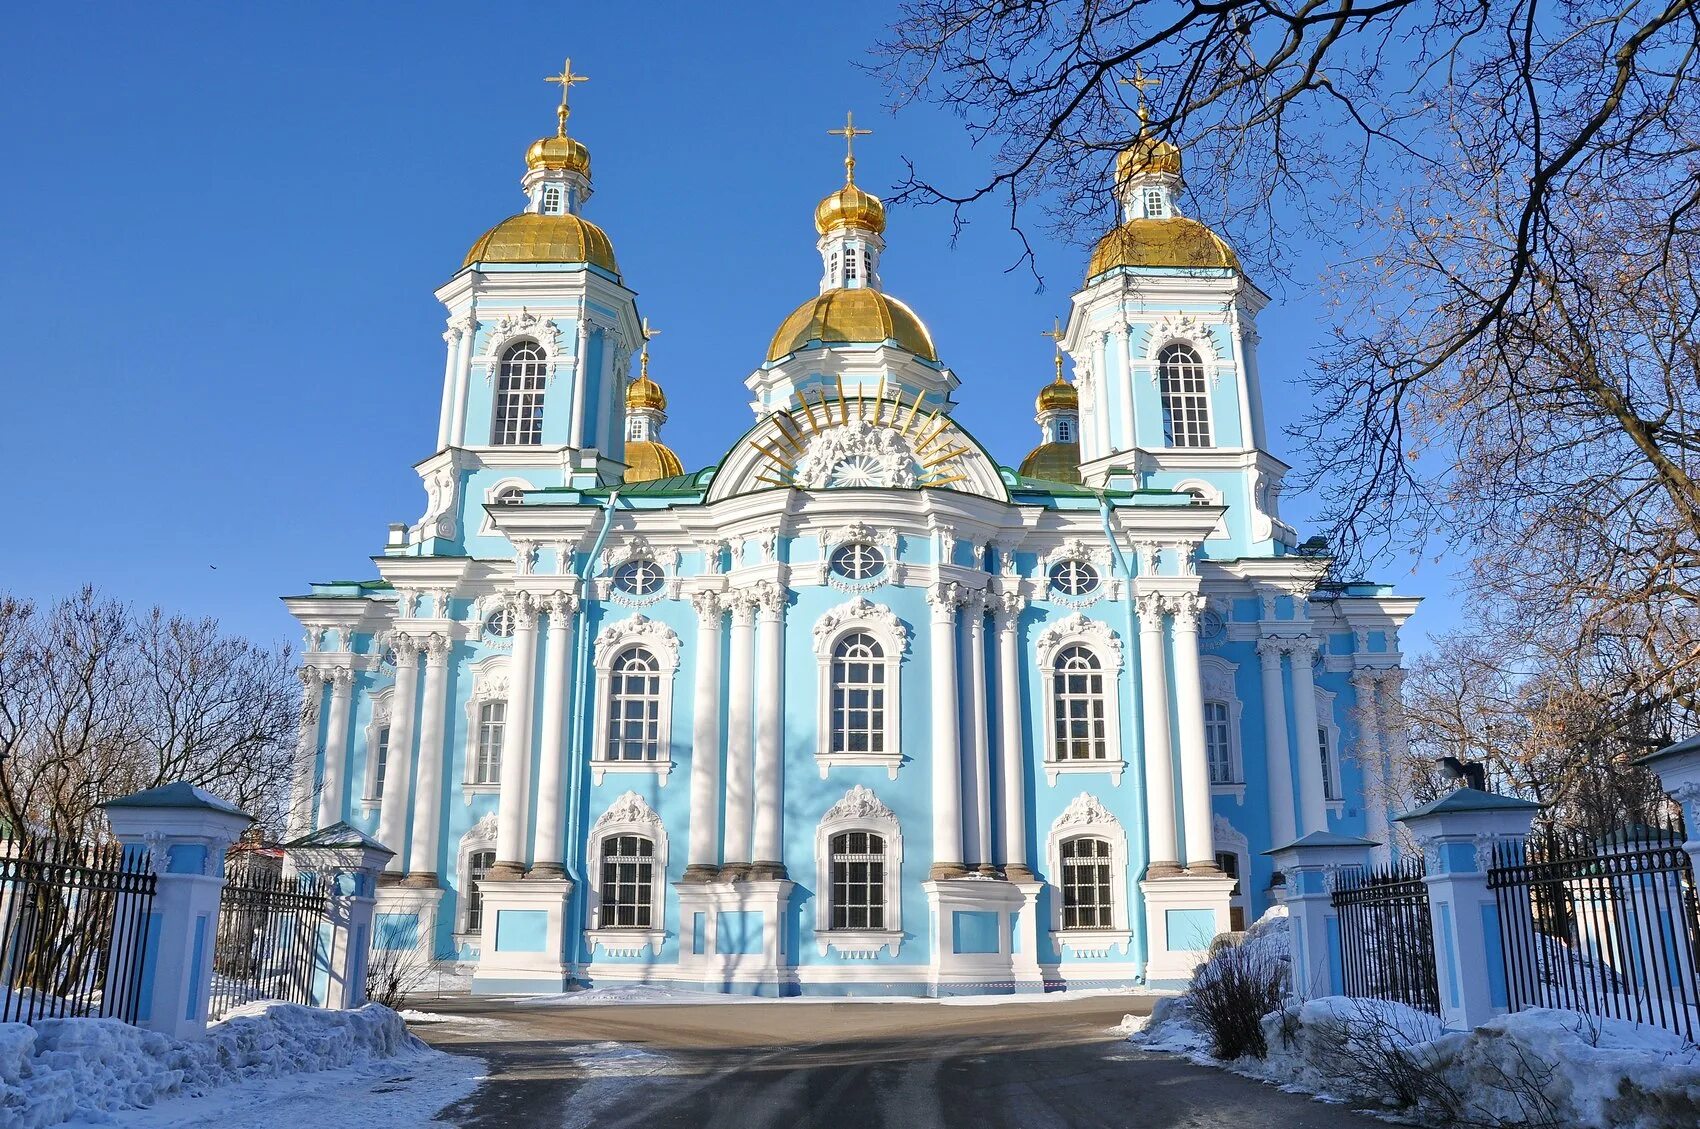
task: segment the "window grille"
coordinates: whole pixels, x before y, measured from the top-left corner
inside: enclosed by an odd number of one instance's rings
[[[376,733],[376,748],[374,754],[374,772],[373,795],[378,798],[382,797],[386,771],[390,730],[390,726],[381,726]]]
[[[1074,442],[1073,425],[1067,421],[1059,421],[1057,425],[1057,441],[1060,443],[1070,443]]]
[[[1231,750],[1229,712],[1227,704],[1217,699],[1204,702],[1204,721],[1210,780],[1214,784],[1226,784],[1236,782]]]
[[[652,925],[654,880],[654,842],[648,838],[636,835],[620,835],[606,837],[602,842],[602,880],[600,890],[599,922],[603,928],[648,928]]]
[[[867,831],[848,831],[832,836],[829,843],[832,887],[831,929],[884,929],[886,851],[883,836]]]
[[[614,661],[610,675],[606,759],[616,761],[650,761],[659,759],[661,740],[659,729],[661,684],[659,663],[651,651],[641,646],[622,651]]]
[[[1207,447],[1211,445],[1207,381],[1203,364],[1198,355],[1191,347],[1183,344],[1170,344],[1161,349],[1158,359],[1165,443],[1171,447]]]
[[[886,670],[882,647],[870,634],[855,631],[841,639],[834,649],[832,671],[833,752],[880,753],[885,752]]]
[[[1111,849],[1108,840],[1091,837],[1078,837],[1066,840],[1061,844],[1063,923],[1065,929],[1111,928],[1113,924],[1113,898],[1111,884]]]
[[[492,439],[494,445],[540,445],[546,375],[546,357],[541,347],[534,342],[519,342],[503,353],[498,381]]]
[[[512,638],[515,630],[516,623],[512,608],[502,607],[489,615],[486,619],[484,625],[484,633],[491,638],[502,639]]]
[[[471,851],[468,856],[468,868],[466,888],[466,919],[465,928],[467,933],[479,933],[482,926],[482,898],[481,883],[495,863],[495,852],[492,848]]]
[[[473,783],[484,784],[494,784],[499,782],[501,752],[505,734],[506,701],[487,701],[480,706],[479,712]]]
[[[1079,644],[1066,647],[1058,656],[1053,677],[1055,756],[1056,760],[1100,760],[1107,758],[1107,740],[1103,673],[1100,662],[1090,649]]]

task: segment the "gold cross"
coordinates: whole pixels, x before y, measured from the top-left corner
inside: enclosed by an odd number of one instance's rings
[[[1119,84],[1135,87],[1138,93],[1138,106],[1137,111],[1142,123],[1148,121],[1149,113],[1146,97],[1146,88],[1160,86],[1162,80],[1149,77],[1145,75],[1141,66],[1136,62],[1135,66],[1136,74],[1133,79],[1123,78],[1117,80]]]
[[[572,72],[570,57],[565,60],[562,73],[545,77],[544,81],[561,86],[561,101],[558,110],[558,135],[564,137],[567,119],[570,114],[568,102],[571,86],[588,80],[588,76]]]
[[[1042,335],[1052,339],[1055,347],[1056,383],[1063,383],[1063,354],[1061,348],[1061,341],[1065,335],[1060,326],[1060,320],[1053,318],[1053,329],[1046,331],[1042,331]]]
[[[846,156],[845,161],[847,184],[853,183],[853,173],[855,162],[853,151],[854,139],[859,136],[871,135],[873,131],[866,129],[859,129],[854,126],[853,117],[853,112],[847,111],[845,127],[826,131],[829,135],[845,137],[846,143]]]
[[[649,356],[649,342],[652,337],[658,335],[661,331],[651,326],[649,319],[644,317],[641,324],[641,332],[643,343],[640,354],[640,379],[646,379]]]

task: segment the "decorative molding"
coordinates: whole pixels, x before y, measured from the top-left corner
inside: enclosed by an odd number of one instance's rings
[[[631,645],[640,644],[648,648],[667,668],[676,667],[680,641],[673,629],[664,623],[649,618],[639,613],[606,626],[598,633],[595,644],[595,663],[600,669],[609,666],[618,652]]]
[[[851,787],[842,798],[826,811],[822,818],[822,822],[875,820],[896,821],[896,816],[877,796],[872,790],[863,785],[858,784]]]
[[[828,808],[817,825],[815,839],[817,880],[815,938],[818,952],[824,957],[830,950],[849,960],[874,960],[883,949],[895,958],[902,944],[903,840],[901,826],[894,813],[867,787],[855,784],[835,803]],[[831,838],[849,830],[865,830],[881,836],[884,844],[883,929],[832,929]]]
[[[872,603],[861,595],[835,607],[822,614],[813,627],[814,650],[818,657],[829,659],[833,643],[846,629],[856,626],[871,627],[897,644],[897,658],[908,652],[909,632],[906,624],[887,606]]]
[[[637,792],[628,790],[619,795],[608,808],[597,819],[592,826],[593,835],[605,831],[610,825],[619,824],[628,826],[662,828],[663,822],[660,816]]]
[[[472,825],[461,837],[460,842],[463,847],[472,846],[494,846],[497,841],[498,831],[497,815],[494,811],[487,813]]]
[[[1099,650],[1107,668],[1112,667],[1119,669],[1122,663],[1122,644],[1115,632],[1106,622],[1090,618],[1078,611],[1045,628],[1038,636],[1037,645],[1041,667],[1048,667],[1049,661],[1060,648],[1070,642],[1084,642]]]
[[[1106,826],[1121,827],[1120,823],[1095,795],[1083,791],[1077,795],[1052,823],[1051,828],[1052,835],[1075,827]]]
[[[560,331],[553,318],[533,314],[523,306],[518,313],[505,315],[491,327],[485,345],[485,375],[487,383],[493,383],[500,367],[502,355],[509,346],[520,340],[533,340],[541,347],[545,355],[547,377],[553,377],[559,364],[564,363],[571,367],[575,358],[561,356]]]
[[[1197,351],[1201,361],[1213,366],[1225,360],[1218,351],[1209,326],[1193,314],[1167,314],[1150,325],[1147,338],[1145,360],[1154,366],[1160,352],[1166,345],[1178,343],[1189,345]],[[1156,368],[1152,367],[1153,379],[1157,379]]]
[[[865,419],[857,419],[821,431],[811,437],[794,467],[793,485],[809,489],[836,487],[914,488],[917,481],[917,459],[913,446],[898,428],[878,425]]]

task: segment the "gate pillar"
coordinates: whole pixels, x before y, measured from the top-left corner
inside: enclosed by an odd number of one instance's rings
[[[1286,879],[1284,902],[1288,910],[1290,931],[1292,995],[1301,1000],[1344,992],[1338,915],[1332,905],[1333,876],[1341,870],[1367,868],[1371,850],[1380,844],[1369,840],[1316,830],[1287,845],[1266,852]]]
[[[1644,764],[1659,776],[1661,788],[1681,807],[1686,833],[1684,848],[1691,860],[1694,875],[1700,878],[1700,734],[1664,748],[1641,759],[1639,763]]]
[[[324,966],[324,987],[315,1003],[327,1008],[356,1008],[367,1002],[367,967],[371,948],[378,876],[395,853],[345,821],[312,832],[283,845],[295,870],[328,877],[330,888],[328,915],[331,928],[329,942],[317,956]]]

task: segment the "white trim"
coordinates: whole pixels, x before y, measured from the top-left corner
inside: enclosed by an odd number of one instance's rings
[[[889,779],[895,780],[903,760],[901,744],[901,666],[909,641],[909,629],[890,608],[859,596],[820,615],[813,628],[814,650],[817,660],[817,765],[822,779],[827,779],[830,768],[837,765],[885,767]],[[884,752],[876,753],[833,751],[832,680],[833,653],[841,637],[854,632],[867,632],[880,644],[884,657],[884,713],[885,719]]]
[[[1329,753],[1329,771],[1327,783],[1334,799],[1325,799],[1325,803],[1332,814],[1337,816],[1343,814],[1345,793],[1342,786],[1341,769],[1341,730],[1335,718],[1334,706],[1336,694],[1317,685],[1315,689],[1316,713],[1319,728],[1327,732]],[[1311,745],[1313,755],[1320,757],[1321,745]]]
[[[1104,957],[1118,947],[1124,956],[1128,951],[1132,934],[1129,922],[1128,850],[1125,828],[1098,798],[1081,791],[1052,823],[1046,842],[1047,879],[1052,888],[1051,907],[1051,935],[1057,951],[1065,957],[1069,955]],[[1063,841],[1079,837],[1093,837],[1107,840],[1111,848],[1112,890],[1112,924],[1110,928],[1065,930],[1062,925],[1063,897],[1062,868],[1060,847]]]
[[[874,959],[882,949],[897,957],[903,937],[901,918],[903,845],[900,825],[894,813],[868,788],[855,784],[824,813],[816,829],[815,848],[817,867],[815,940],[819,954],[825,956],[830,948],[845,957]],[[847,831],[867,831],[881,836],[885,844],[884,911],[884,930],[836,930],[831,927],[831,837]]]
[[[369,692],[368,699],[371,704],[371,716],[364,730],[364,765],[361,801],[364,813],[368,815],[378,807],[381,799],[376,780],[376,759],[374,754],[377,747],[379,731],[390,726],[390,711],[394,687],[392,685],[381,690]]]
[[[473,680],[466,707],[467,722],[464,742],[461,781],[464,802],[470,803],[472,795],[499,793],[499,781],[481,782],[476,780],[480,710],[485,702],[499,700],[507,703],[509,696],[509,673],[510,655],[499,654],[483,659],[467,668]],[[503,725],[512,724],[514,719],[508,716]]]
[[[1206,480],[1195,478],[1188,478],[1177,482],[1171,489],[1178,492],[1188,492],[1197,491],[1203,495],[1208,505],[1220,507],[1225,507],[1224,493],[1221,489]],[[1218,519],[1216,524],[1206,536],[1206,539],[1227,539],[1232,536],[1228,528],[1226,513]]]
[[[1109,545],[1088,543],[1085,539],[1076,537],[1063,540],[1039,558],[1035,582],[1044,599],[1073,608],[1084,607],[1106,598],[1118,601],[1121,597],[1121,579],[1114,574]],[[1081,595],[1070,595],[1055,587],[1050,576],[1052,567],[1068,561],[1077,561],[1091,565],[1098,573],[1098,584],[1092,591]]]
[[[1049,785],[1055,786],[1059,775],[1089,772],[1108,772],[1118,787],[1126,768],[1121,741],[1120,678],[1123,667],[1122,643],[1109,624],[1075,613],[1043,629],[1037,640],[1037,657],[1042,679],[1044,761],[1043,768]],[[1055,659],[1061,650],[1076,643],[1088,647],[1102,664],[1106,731],[1104,760],[1057,760],[1055,743]]]
[[[551,382],[559,365],[565,364],[571,369],[577,359],[571,352],[563,354],[560,340],[561,334],[555,319],[572,317],[570,312],[559,312],[541,315],[534,314],[522,306],[518,314],[508,313],[489,327],[482,355],[472,360],[472,364],[484,366],[486,383],[493,386],[504,354],[512,345],[527,341],[536,343],[544,354],[546,365],[546,383]]]
[[[478,531],[480,536],[504,536],[494,523],[487,507],[495,505],[497,496],[504,490],[516,486],[526,491],[538,489],[526,479],[510,476],[497,480],[484,491],[482,506],[483,510],[482,521]]]
[[[479,943],[483,931],[472,932],[467,929],[467,914],[470,908],[468,895],[470,886],[469,857],[473,851],[482,849],[495,850],[497,839],[497,816],[495,812],[489,812],[478,820],[462,835],[457,848],[455,873],[458,881],[453,937],[457,950],[464,943]]]
[[[593,783],[602,784],[606,773],[626,774],[633,773],[655,774],[663,787],[674,766],[672,755],[671,716],[678,662],[679,642],[677,634],[665,624],[635,613],[626,619],[605,626],[595,640],[596,687],[594,703],[595,721],[590,761]],[[659,757],[650,761],[614,761],[606,758],[612,665],[619,655],[637,646],[645,647],[658,661],[660,681],[658,719]]]
[[[1202,702],[1221,701],[1227,706],[1231,780],[1227,782],[1212,782],[1213,794],[1230,793],[1237,788],[1237,800],[1243,803],[1245,775],[1242,738],[1243,705],[1237,693],[1236,676],[1238,665],[1216,655],[1201,655],[1198,660]]]
[[[1236,904],[1242,911],[1242,920],[1247,927],[1251,924],[1250,899],[1251,852],[1248,838],[1219,813],[1213,816],[1213,850],[1218,853],[1229,853],[1238,857],[1238,894],[1231,894],[1229,898],[1230,911]]]
[[[648,928],[587,926],[583,932],[593,951],[598,947],[610,955],[627,956],[658,955],[667,935],[665,927],[668,847],[666,828],[661,818],[637,792],[628,791],[621,794],[593,823],[587,843],[586,867],[590,896],[587,911],[595,921],[600,909],[602,876],[601,849],[603,840],[617,835],[637,835],[652,841],[654,850],[651,890],[651,924]]]

